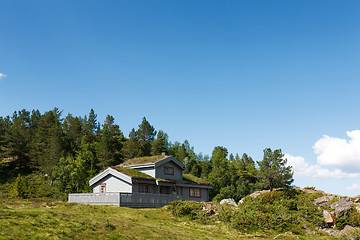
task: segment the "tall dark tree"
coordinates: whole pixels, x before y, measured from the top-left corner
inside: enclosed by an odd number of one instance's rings
[[[123,144],[123,152],[126,159],[129,159],[141,156],[141,152],[140,142],[137,137],[135,129],[134,128],[130,131],[129,136],[129,137]]]
[[[8,135],[11,123],[9,117],[3,118],[4,117],[0,117],[0,158],[4,157],[5,147],[6,149],[8,139]]]
[[[99,133],[100,129],[99,122],[98,124],[97,117],[97,113],[96,115],[93,109],[91,109],[88,117],[86,116],[85,115],[84,122],[84,133],[85,141],[89,143],[93,143],[96,139],[96,133]]]
[[[228,150],[224,147],[219,146],[215,147],[212,153],[211,161],[212,169],[210,173],[208,178],[209,180],[213,185],[213,189],[211,193],[211,197],[213,197],[217,195],[220,191],[220,189],[228,186],[232,183],[230,181],[229,170],[229,161],[227,160]]]
[[[62,124],[61,113],[58,108],[54,108],[54,109],[42,115],[39,121],[36,131],[31,152],[31,156],[35,159],[41,171],[46,174],[52,179],[52,172],[54,167],[58,162],[64,153],[64,137],[61,125]]]
[[[159,131],[156,138],[151,144],[151,155],[158,155],[162,153],[163,152],[168,152],[169,150],[169,144],[168,135],[161,130],[159,130]]]
[[[33,166],[30,166],[30,158],[29,154],[31,139],[31,135],[30,128],[31,124],[30,117],[30,113],[24,109],[14,113],[11,120],[11,125],[9,130],[8,141],[7,145],[5,148],[5,155],[14,159],[12,160],[16,160],[17,166],[21,172],[29,170]]]
[[[121,160],[121,155],[120,151],[122,147],[121,141],[122,135],[118,125],[114,124],[114,118],[108,114],[100,132],[100,139],[98,143],[97,151],[97,155],[99,160],[100,167],[103,168],[110,166],[114,164],[119,164]]]
[[[155,137],[157,132],[156,132],[154,127],[147,121],[145,117],[144,117],[141,124],[140,124],[138,129],[136,132],[136,136],[139,141],[140,141],[141,151],[141,156],[149,156],[151,153],[151,144],[153,141]]]
[[[264,156],[262,161],[257,161],[259,168],[259,173],[258,177],[260,178],[262,185],[264,189],[270,189],[271,192],[275,188],[281,187],[285,188],[290,187],[293,181],[293,173],[290,166],[286,166],[287,160],[284,156],[280,149],[272,151],[270,148],[266,148],[263,152],[264,152]]]
[[[68,114],[64,120],[63,125],[63,131],[65,135],[66,145],[67,154],[68,153],[74,156],[77,151],[79,151],[83,135],[83,128],[84,128],[83,124],[83,120],[79,117],[74,117],[70,114]]]

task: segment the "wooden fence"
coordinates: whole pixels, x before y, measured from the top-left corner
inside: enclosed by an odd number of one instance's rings
[[[115,192],[111,193],[79,193],[69,194],[68,201],[70,203],[79,203],[97,205],[112,205],[122,207],[143,208],[162,207],[168,204],[172,201],[176,200],[180,200],[182,199],[179,195],[161,194],[137,193],[128,193]]]

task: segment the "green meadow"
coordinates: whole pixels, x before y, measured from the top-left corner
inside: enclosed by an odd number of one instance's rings
[[[183,217],[175,217],[167,207],[154,209],[139,209],[121,208],[113,206],[100,206],[76,204],[72,204],[59,201],[47,200],[31,200],[1,199],[0,210],[0,239],[272,239],[276,236],[276,239],[330,239],[326,235],[304,236],[294,235],[290,233],[278,234],[274,232],[266,232],[246,233],[233,229],[219,221],[215,221],[211,224],[204,224],[198,221]]]

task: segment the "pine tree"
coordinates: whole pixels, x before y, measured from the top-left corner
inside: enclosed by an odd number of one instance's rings
[[[100,167],[103,168],[110,166],[114,164],[119,164],[122,157],[120,151],[122,147],[121,141],[122,137],[121,130],[120,132],[119,126],[114,123],[114,118],[108,114],[100,132],[100,137],[97,148],[97,154],[99,161]]]
[[[158,155],[162,153],[163,152],[168,152],[169,150],[169,146],[168,135],[161,130],[160,129],[157,135],[157,137],[151,144],[151,155]]]
[[[215,147],[212,153],[211,160],[212,169],[210,173],[208,178],[209,180],[213,185],[213,189],[211,193],[211,197],[215,196],[219,193],[221,188],[229,186],[231,182],[230,180],[229,171],[229,161],[227,160],[228,150],[224,147],[216,146],[218,147]]]
[[[30,148],[31,138],[30,126],[31,124],[30,117],[30,113],[24,109],[14,113],[11,120],[11,124],[8,133],[8,140],[7,144],[5,148],[5,155],[13,158],[16,162],[17,168],[19,168],[21,172],[27,172],[31,169],[29,152]]]
[[[70,114],[68,114],[65,119],[62,126],[65,137],[66,145],[66,152],[74,156],[75,152],[79,151],[83,135],[84,130],[83,129],[83,120],[79,117],[74,117]]]
[[[64,137],[61,125],[62,124],[61,113],[58,108],[54,108],[54,109],[42,115],[39,121],[36,131],[31,152],[32,159],[36,159],[36,161],[40,170],[51,178],[53,169],[63,155],[64,153]]]
[[[156,132],[154,127],[147,121],[145,117],[144,117],[141,124],[139,125],[139,129],[135,132],[136,136],[140,143],[141,156],[150,156],[151,150],[151,144],[155,137],[157,132]]]
[[[129,159],[141,156],[141,153],[140,142],[137,138],[135,129],[134,128],[130,131],[129,136],[129,137],[123,144],[123,152],[126,159]]]
[[[288,160],[284,158],[284,154],[282,154],[281,149],[279,149],[272,151],[270,148],[266,148],[263,152],[264,152],[264,156],[262,161],[257,162],[259,167],[259,176],[262,185],[264,189],[270,189],[271,192],[275,188],[283,187],[285,188],[290,187],[293,181],[293,173],[291,170],[291,166],[286,166],[287,161]]]

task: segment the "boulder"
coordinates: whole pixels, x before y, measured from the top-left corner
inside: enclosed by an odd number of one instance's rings
[[[360,203],[355,203],[354,205],[358,213],[359,212],[360,214]]]
[[[327,196],[322,196],[324,197],[320,197],[314,200],[314,203],[315,205],[324,206],[330,205],[330,198]]]
[[[360,195],[356,196],[352,199],[355,199],[353,201],[356,203],[360,203]]]
[[[319,229],[320,232],[323,232],[338,238],[339,236],[340,238],[340,231],[338,230],[331,229],[325,228],[327,229]]]
[[[332,207],[335,211],[335,215],[338,217],[339,217],[343,216],[348,210],[350,210],[353,205],[353,204],[349,199],[345,198],[343,198],[338,201],[331,204],[331,209]]]
[[[220,205],[226,204],[231,205],[235,207],[239,206],[237,205],[234,199],[230,198],[228,199],[224,199],[220,201]]]
[[[355,228],[348,225],[347,224],[343,230],[341,230],[340,235],[340,236],[345,237],[343,236],[348,236],[353,232],[355,231]]]
[[[207,202],[203,203],[203,211],[206,213],[210,215],[214,215],[215,214],[216,216],[219,210],[219,207],[213,204],[211,203],[213,202]]]
[[[334,220],[332,216],[328,211],[324,210],[323,209],[323,214],[325,225],[328,227],[332,227],[334,224]]]
[[[250,197],[257,198],[259,196],[263,195],[265,193],[270,192],[270,190],[264,190],[260,191],[256,191],[249,195]]]

